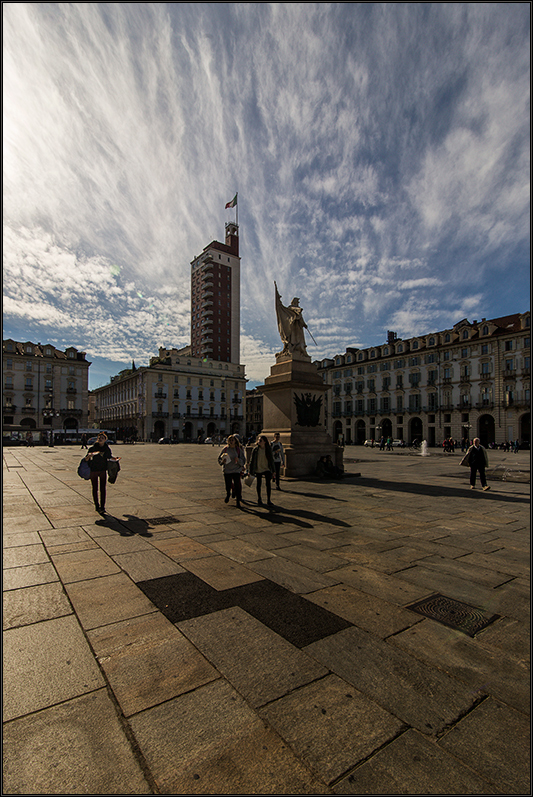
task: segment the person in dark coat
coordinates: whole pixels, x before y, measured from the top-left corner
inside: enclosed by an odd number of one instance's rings
[[[89,450],[85,459],[88,461],[91,472],[92,494],[96,511],[101,514],[105,514],[107,472],[108,461],[112,459],[120,460],[120,457],[114,458],[107,442],[107,436],[104,432],[100,432],[97,437],[97,441]],[[100,502],[98,499],[98,484],[100,487]]]
[[[266,486],[267,504],[270,508],[274,505],[271,501],[271,484],[272,476],[275,472],[275,465],[272,454],[270,443],[265,435],[261,435],[253,449],[249,469],[250,473],[256,477],[256,483],[258,500],[258,504],[262,505],[261,491],[262,479],[264,477]]]
[[[468,450],[461,462],[462,465],[466,465],[470,467],[470,489],[475,489],[476,481],[476,475],[479,471],[480,482],[484,491],[491,489],[487,484],[485,470],[489,464],[487,451],[480,443],[480,438],[475,438],[472,445]]]

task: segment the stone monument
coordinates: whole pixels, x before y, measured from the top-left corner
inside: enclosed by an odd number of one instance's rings
[[[319,457],[329,454],[336,465],[342,469],[343,451],[333,443],[325,427],[325,396],[330,387],[323,382],[306,349],[305,332],[307,328],[298,297],[293,298],[289,306],[283,306],[276,283],[274,283],[276,312],[279,332],[283,345],[282,351],[276,354],[276,364],[271,367],[270,376],[265,379],[265,384],[257,388],[263,393],[263,433],[272,439],[274,433],[279,431],[285,452],[284,475],[290,477],[307,476],[313,474]]]

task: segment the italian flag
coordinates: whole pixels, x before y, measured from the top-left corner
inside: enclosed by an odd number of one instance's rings
[[[225,205],[225,209],[232,208],[236,206],[237,204],[237,193],[232,200]]]

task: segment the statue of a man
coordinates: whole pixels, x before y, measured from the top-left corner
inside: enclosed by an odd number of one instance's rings
[[[282,354],[299,355],[303,355],[309,357],[307,353],[304,332],[307,326],[303,318],[302,309],[299,305],[299,298],[296,297],[292,299],[290,306],[286,307],[281,303],[281,295],[279,294],[276,282],[275,283],[275,293],[276,310],[279,334],[284,345]]]

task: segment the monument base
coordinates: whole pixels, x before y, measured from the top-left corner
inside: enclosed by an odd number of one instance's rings
[[[309,476],[315,472],[318,460],[323,456],[330,455],[334,464],[343,470],[343,449],[333,444],[330,436],[325,429],[325,396],[330,387],[323,382],[316,367],[311,361],[308,355],[292,356],[280,353],[263,386],[257,387],[263,394],[263,433],[272,441],[274,433],[279,431],[285,454],[285,467],[281,469],[284,476],[295,478]]]

